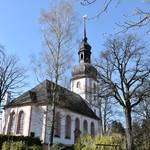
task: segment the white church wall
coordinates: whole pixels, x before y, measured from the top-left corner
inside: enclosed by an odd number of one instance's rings
[[[9,114],[11,110],[12,109],[6,109],[8,110],[3,110],[2,115],[2,120],[1,131],[4,135],[5,134],[7,133],[8,123],[9,118]]]
[[[30,134],[31,132],[34,133],[35,137],[39,137],[42,141],[44,141],[45,135],[44,136],[45,131],[45,127],[46,125],[45,120],[45,116],[46,106],[42,106],[34,105],[32,107],[31,119]]]
[[[10,113],[14,112],[15,114],[15,129],[14,133],[15,135],[17,130],[17,126],[18,120],[17,122],[17,117],[20,111],[23,111],[24,113],[24,121],[23,134],[24,136],[28,136],[29,129],[30,119],[30,114],[31,106],[23,106],[21,107],[17,107],[5,109],[5,112],[4,110],[3,114],[2,129],[4,134],[7,134],[8,129],[8,125],[10,117]]]
[[[19,112],[18,113],[21,111],[23,111],[25,116],[24,117],[24,123],[23,134],[24,136],[28,136],[29,135],[30,121],[30,120],[31,106],[22,106],[24,107],[19,107],[15,109]]]
[[[10,113],[15,112],[15,114],[19,114],[20,111],[23,111],[25,115],[24,118],[24,122],[23,135],[26,136],[30,135],[31,131],[35,133],[35,137],[39,137],[44,143],[48,143],[49,140],[50,126],[48,126],[46,127],[47,120],[51,117],[49,113],[47,116],[49,118],[46,118],[46,114],[47,106],[42,106],[32,105],[32,109],[31,106],[25,106],[13,108],[10,108],[6,109],[4,114],[3,120],[4,120],[2,125],[3,127],[3,133],[7,134],[9,115]],[[90,134],[91,121],[92,122],[93,122],[95,126],[95,133],[99,134],[98,122],[99,121],[88,117],[71,111],[66,109],[56,108],[56,112],[60,112],[61,116],[61,134],[60,138],[54,137],[54,143],[61,143],[69,145],[74,144],[74,140],[75,120],[77,117],[80,121],[80,123],[81,137],[83,134],[83,124],[84,120],[87,120],[88,124],[88,133]],[[66,139],[65,136],[65,120],[67,115],[69,115],[71,118],[71,137],[70,139]],[[15,132],[14,135],[16,132],[15,130]]]
[[[96,80],[92,78],[81,78],[79,79],[75,79],[71,81],[71,91],[72,91],[80,95],[83,99],[88,100],[86,101],[90,103],[95,100],[96,95],[96,91],[94,94],[94,84],[95,84],[97,88],[97,84],[98,84]],[[77,84],[80,83],[80,87],[77,87]]]
[[[94,84],[97,88],[97,83],[98,85],[97,81],[91,78],[86,78],[87,92],[87,100],[90,102],[96,100],[94,98],[96,95],[95,96],[96,92],[95,90],[97,89],[94,89]]]
[[[54,137],[54,143],[62,143],[68,145],[74,144],[74,140],[75,140],[74,138],[75,134],[74,136],[75,124],[75,119],[78,118],[79,118],[80,122],[81,137],[83,134],[83,124],[84,120],[87,120],[88,124],[88,132],[90,135],[91,122],[93,122],[95,126],[95,133],[98,134],[99,132],[98,120],[93,119],[86,116],[84,116],[80,114],[70,111],[71,110],[57,108],[56,111],[56,112],[60,112],[61,116],[61,134],[59,138],[58,137]],[[68,114],[71,118],[71,137],[70,139],[66,139],[65,136],[65,119]],[[49,139],[48,137],[50,136],[46,135],[46,138],[45,143],[48,143]],[[48,131],[45,132],[48,134]]]

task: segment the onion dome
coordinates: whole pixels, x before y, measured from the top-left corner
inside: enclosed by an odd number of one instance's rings
[[[74,70],[72,72],[72,79],[82,78],[83,77],[87,77],[97,79],[97,74],[98,74],[96,69],[93,65],[92,67],[92,64],[88,63],[80,63],[79,65],[75,66]]]

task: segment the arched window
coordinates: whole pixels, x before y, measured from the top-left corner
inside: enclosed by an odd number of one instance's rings
[[[8,129],[10,133],[14,133],[15,131],[15,112],[12,112],[10,115],[9,125],[9,129]]]
[[[91,135],[94,136],[95,134],[95,126],[93,122],[91,122]]]
[[[81,86],[80,82],[78,80],[77,84],[77,88],[80,88]]]
[[[71,118],[68,114],[66,117],[65,124],[65,138],[70,139],[71,137]]]
[[[57,112],[55,118],[55,125],[54,130],[55,128],[54,133],[55,137],[60,137],[61,135],[61,119],[60,114],[61,113]]]
[[[88,133],[88,125],[87,120],[84,120],[83,125],[83,132],[84,134]]]
[[[75,124],[75,131],[76,129],[80,130],[80,120],[77,118],[76,117]]]
[[[24,120],[24,112],[22,111],[21,110],[18,116],[18,123],[17,130],[17,134],[23,134]]]

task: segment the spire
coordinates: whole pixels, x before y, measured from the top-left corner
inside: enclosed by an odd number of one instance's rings
[[[84,23],[83,21],[84,25],[84,36],[80,45],[78,54],[79,56],[79,62],[82,63],[82,62],[85,63],[90,63],[91,61],[91,47],[88,43],[87,41],[86,28],[87,15],[84,15],[83,17],[84,21],[83,19]]]
[[[85,15],[83,16],[84,26],[84,36],[83,40],[86,42],[87,42],[86,29],[86,25],[87,15]]]

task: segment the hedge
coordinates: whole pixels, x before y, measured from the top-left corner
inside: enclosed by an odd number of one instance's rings
[[[42,150],[42,146],[37,145],[29,146],[26,145],[22,142],[4,142],[2,146],[2,150]]]
[[[0,149],[2,149],[2,146],[4,142],[21,142],[28,146],[38,145],[41,146],[41,142],[39,138],[32,137],[26,136],[21,136],[7,135],[0,134]]]

